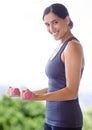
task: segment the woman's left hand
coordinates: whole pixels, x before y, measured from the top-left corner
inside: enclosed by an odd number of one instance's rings
[[[26,90],[22,90],[22,95],[21,96],[23,100],[34,100],[35,94],[31,91],[28,89],[24,89]]]

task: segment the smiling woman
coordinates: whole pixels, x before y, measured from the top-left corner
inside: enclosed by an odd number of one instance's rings
[[[84,68],[84,58],[82,46],[78,39],[75,37],[71,30],[73,26],[73,24],[71,21],[70,16],[67,9],[63,4],[56,3],[47,7],[44,11],[43,16],[43,20],[46,26],[48,32],[53,36],[55,40],[59,41],[60,43],[58,47],[54,53],[55,53],[48,61],[45,68],[45,72],[48,79],[48,86],[46,87],[42,86],[44,87],[42,89],[33,91],[28,89],[23,90],[21,95],[20,93],[20,96],[25,100],[37,100],[46,101],[46,112],[44,130],[49,130],[47,129],[54,130],[61,130],[70,129],[77,130],[81,130],[82,128],[83,123],[83,119],[81,110],[79,102],[79,96],[78,98],[80,83]],[[9,92],[9,96],[14,96],[13,91],[12,93],[13,87],[9,87],[8,92]],[[37,52],[35,51],[36,56],[35,59],[36,63],[40,62],[40,60]],[[36,78],[37,71],[33,71],[36,73],[35,76]],[[37,69],[38,68],[38,64],[36,64]],[[24,93],[26,93],[26,97],[25,95]],[[35,37],[37,36],[36,34]]]
[[[45,30],[44,24],[42,20],[42,13],[45,7],[52,3],[57,2],[59,1],[57,0],[41,1],[34,1],[26,0],[28,1],[20,0],[15,0],[17,1],[9,0],[1,0],[0,3],[0,87],[1,85],[0,95],[2,95],[1,92],[5,94],[7,87],[7,86],[11,86],[23,88],[27,87],[34,90],[39,89],[44,87],[42,86],[47,86],[47,78],[44,73],[44,67],[48,58],[52,52],[56,47],[58,43],[59,42],[56,43],[53,39]],[[67,6],[71,15],[71,17],[74,22],[74,26],[72,30],[82,43],[85,54],[86,63],[85,68],[80,85],[80,93],[82,94],[85,92],[92,92],[92,70],[91,72],[92,63],[90,59],[91,52],[92,50],[92,45],[89,43],[92,43],[92,28],[91,30],[92,22],[92,15],[90,15],[90,12],[92,12],[91,1],[86,1],[88,0],[83,1],[77,0],[78,1],[70,0],[60,0],[60,3],[62,3]],[[55,36],[57,32],[56,32],[52,34],[53,38]],[[54,55],[50,57],[52,60],[55,55]],[[85,104],[86,101],[82,100]],[[56,24],[56,21],[54,21],[54,24]],[[57,54],[58,50],[55,50]],[[60,47],[63,45],[59,46]],[[88,96],[83,96],[86,97]]]
[[[11,1],[13,0],[3,0],[5,1],[0,1],[0,83],[2,84],[6,84],[18,86],[22,85],[32,87],[32,89],[35,89],[43,86],[43,84],[46,84],[47,79],[43,73],[44,69],[44,66],[51,52],[56,46],[56,44],[52,44],[55,42],[54,41],[44,30],[45,30],[41,19],[42,15],[42,12],[46,6],[52,3],[57,2],[59,1],[57,0],[41,1],[36,1],[31,2],[30,0],[25,1],[21,0]],[[81,87],[81,91],[85,90],[89,90],[90,91],[92,84],[91,79],[92,75],[92,71],[90,71],[90,66],[91,68],[92,64],[90,61],[90,53],[92,49],[92,48],[91,44],[89,47],[87,43],[91,43],[92,39],[91,38],[92,31],[91,29],[92,19],[89,12],[92,10],[90,1],[86,1],[82,2],[79,0],[76,2],[73,0],[61,0],[60,2],[66,5],[69,9],[71,16],[74,21],[74,28],[72,29],[82,42],[85,53],[86,63],[84,74],[82,80],[83,82]],[[34,49],[35,51],[39,57],[38,59],[36,57],[36,55],[34,55]],[[35,80],[35,76],[34,71],[37,72],[36,77],[36,83]],[[37,15],[35,15],[35,14],[35,9],[37,13]],[[43,61],[41,65],[39,61]],[[45,58],[43,60],[42,54]],[[84,83],[84,81],[86,81],[86,86]],[[43,39],[45,39],[44,43],[43,44]],[[38,63],[38,67],[35,65]],[[36,64],[36,59],[38,61]],[[85,88],[82,86],[85,85]],[[86,10],[84,9],[87,8]],[[33,14],[34,11],[34,16]],[[86,15],[86,20],[85,18]]]

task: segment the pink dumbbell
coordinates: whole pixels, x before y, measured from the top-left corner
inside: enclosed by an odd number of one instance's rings
[[[22,95],[22,99],[27,100],[31,100],[32,96],[32,92],[31,92],[27,89],[25,90],[23,90]]]
[[[13,96],[20,96],[20,92],[19,88],[13,88],[12,91]]]

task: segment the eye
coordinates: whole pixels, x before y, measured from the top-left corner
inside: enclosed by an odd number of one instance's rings
[[[58,24],[58,21],[54,20],[52,23],[55,25]]]
[[[49,27],[49,24],[47,23],[44,24],[48,27]]]

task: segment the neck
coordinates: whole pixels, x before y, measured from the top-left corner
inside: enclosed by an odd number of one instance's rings
[[[62,38],[61,40],[60,38],[60,42],[63,43],[68,39],[71,37],[73,37],[73,35],[70,31],[66,33]]]

